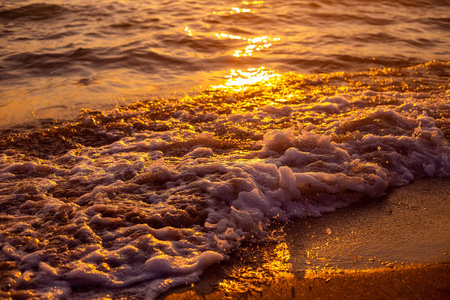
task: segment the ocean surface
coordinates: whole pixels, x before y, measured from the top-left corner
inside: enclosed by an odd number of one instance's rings
[[[272,237],[270,224],[331,212],[352,203],[385,196],[390,189],[408,184],[421,176],[450,177],[450,2],[410,0],[208,1],[73,1],[0,1],[0,270],[0,298],[73,298],[85,291],[108,290],[113,297],[139,287],[139,297],[152,299],[171,288],[197,281],[206,268],[230,259],[244,244],[264,242]]]
[[[112,108],[118,103],[122,104],[150,98],[180,96],[193,90],[198,91],[223,81],[236,70],[246,71],[250,68],[264,67],[279,73],[293,72],[305,74],[364,71],[370,68],[403,67],[435,60],[450,61],[450,0],[383,0],[229,1],[200,0],[196,1],[50,0],[15,0],[0,2],[0,128],[48,118],[63,120],[76,117],[82,108],[99,109]]]

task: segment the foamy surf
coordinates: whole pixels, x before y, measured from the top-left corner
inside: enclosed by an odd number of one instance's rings
[[[7,271],[1,276],[2,297],[68,298],[76,295],[77,291],[107,288],[113,292],[145,284],[144,298],[153,299],[169,288],[198,281],[205,269],[226,259],[243,243],[263,241],[269,233],[268,226],[275,221],[286,221],[307,216],[317,216],[365,199],[383,196],[389,187],[398,187],[424,176],[450,177],[449,117],[450,111],[449,63],[432,62],[428,64],[402,69],[379,69],[361,73],[337,73],[305,76],[292,74],[270,77],[251,85],[231,85],[207,91],[197,96],[174,100],[149,101],[102,112],[85,112],[77,123],[59,124],[30,131],[4,132],[0,155],[1,263]]]

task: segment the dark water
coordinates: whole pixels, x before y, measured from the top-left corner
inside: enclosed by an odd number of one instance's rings
[[[308,216],[318,217],[358,201],[376,200],[393,189],[423,177],[450,177],[450,58],[449,13],[447,1],[257,1],[253,2],[211,1],[95,1],[15,1],[1,4],[1,50],[0,173],[0,298],[26,298],[61,299],[134,297],[152,299],[171,288],[196,282],[207,268],[232,258],[247,244],[279,240],[270,225]],[[290,249],[286,243],[278,244],[283,261],[268,268],[271,272],[292,272],[288,253],[306,249]],[[216,287],[226,291],[234,287],[226,282]]]
[[[74,118],[81,108],[109,108],[118,103],[130,103],[138,99],[183,94],[193,88],[200,90],[223,82],[232,69],[241,70],[264,67],[277,72],[315,73],[343,71],[348,72],[387,67],[402,67],[434,60],[450,61],[450,16],[449,1],[442,0],[418,1],[359,1],[355,0],[335,1],[326,0],[310,1],[137,1],[62,1],[3,1],[0,5],[0,127],[45,118]]]

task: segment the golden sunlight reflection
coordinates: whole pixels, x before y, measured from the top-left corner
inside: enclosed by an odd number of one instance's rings
[[[272,70],[266,70],[263,66],[259,68],[250,68],[245,71],[232,69],[229,75],[226,76],[227,80],[225,84],[222,85],[212,86],[213,88],[224,89],[230,89],[234,91],[241,91],[246,89],[250,85],[258,83],[269,80],[269,79],[281,76],[281,75],[276,73]]]
[[[268,48],[272,46],[272,42],[277,42],[281,39],[278,37],[269,38],[268,36],[261,36],[252,38],[248,38],[236,35],[229,34],[221,32],[223,33],[216,33],[215,36],[220,39],[230,39],[247,41],[248,45],[243,48],[235,50],[233,56],[237,57],[248,56],[252,56],[255,51],[260,51],[264,49]]]
[[[261,51],[268,48],[272,46],[272,43],[280,41],[280,37],[270,37],[266,36],[246,37],[227,33],[223,32],[219,32],[214,35],[219,39],[224,39],[239,40],[246,41],[249,45],[242,46],[238,49],[234,50],[233,57],[246,57],[254,55],[256,51]],[[221,13],[215,12],[211,14],[216,15],[228,14],[230,15],[244,13],[250,13],[255,14],[256,12],[249,8],[232,7],[230,11]],[[251,2],[243,1],[242,4],[247,6],[254,5],[259,5],[265,3],[262,1],[255,1]],[[189,30],[188,34],[191,36],[192,35]]]
[[[262,291],[261,285],[267,282],[268,279],[278,280],[284,278],[293,278],[294,276],[291,272],[291,265],[289,262],[291,256],[289,251],[288,246],[285,242],[281,242],[273,249],[267,252],[259,259],[257,259],[260,263],[255,266],[246,266],[234,269],[228,277],[230,279],[223,280],[219,285],[222,290],[229,293],[245,293],[249,291],[260,292]]]
[[[262,4],[265,2],[263,1],[253,1],[249,2],[247,1],[243,1],[242,4],[247,5],[251,5]]]
[[[251,9],[242,9],[238,7],[232,7],[232,11],[231,9],[230,14],[239,13],[247,13],[251,12]]]
[[[192,36],[192,32],[190,28],[188,27],[185,28],[185,32],[186,32],[188,36]]]

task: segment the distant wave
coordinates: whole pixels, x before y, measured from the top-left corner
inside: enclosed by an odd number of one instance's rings
[[[16,21],[41,21],[48,20],[60,17],[66,13],[70,12],[70,9],[64,6],[53,4],[38,3],[19,7],[17,8],[0,11],[0,18],[5,20]]]

